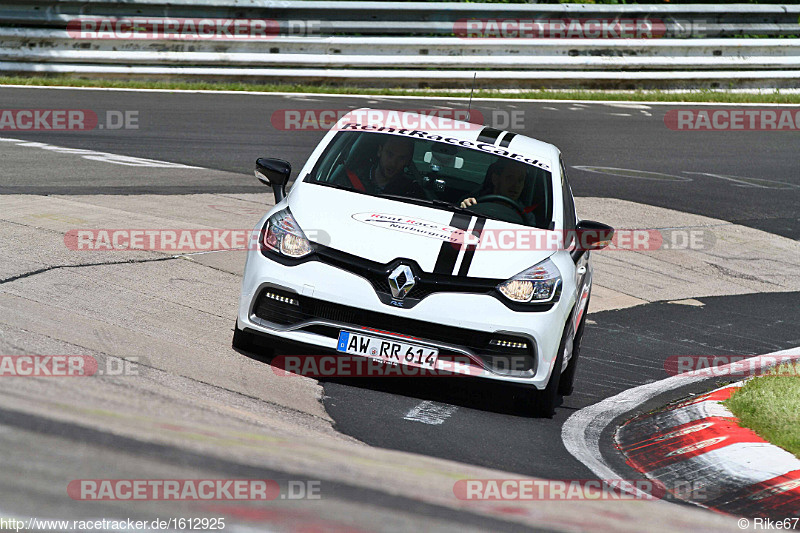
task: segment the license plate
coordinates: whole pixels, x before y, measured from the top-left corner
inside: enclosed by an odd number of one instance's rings
[[[400,363],[409,366],[431,369],[435,369],[439,349],[426,346],[398,341],[386,338],[376,337],[348,331],[340,331],[337,347],[338,352],[362,356],[375,359],[394,364]]]

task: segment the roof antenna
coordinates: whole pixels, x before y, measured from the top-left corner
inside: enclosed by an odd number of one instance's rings
[[[477,72],[475,72],[473,78],[473,82],[469,100],[467,121],[471,123],[471,107],[472,97],[473,97]]]

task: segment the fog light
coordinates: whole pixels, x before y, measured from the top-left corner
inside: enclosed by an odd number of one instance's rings
[[[272,299],[280,302],[289,304],[290,305],[299,306],[299,301],[295,299],[287,297],[282,296],[278,294],[270,292],[265,292],[264,297]]]
[[[490,345],[502,347],[506,348],[523,349],[529,348],[527,342],[511,341],[499,339],[493,339],[490,341]]]

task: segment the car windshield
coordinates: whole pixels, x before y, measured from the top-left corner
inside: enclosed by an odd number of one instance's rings
[[[535,165],[547,166],[533,159],[527,159],[531,164],[493,153],[504,149],[485,144],[479,146],[491,147],[491,151],[477,149],[478,143],[449,139],[445,142],[440,141],[441,137],[430,135],[431,139],[381,133],[343,131],[338,133],[322,155],[314,170],[304,181],[346,189],[365,194],[455,211],[467,210],[473,214],[512,223],[545,229],[550,227],[552,215],[552,180],[550,171]]]

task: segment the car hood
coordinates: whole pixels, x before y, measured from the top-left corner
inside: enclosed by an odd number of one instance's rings
[[[423,271],[480,278],[506,279],[547,258],[555,251],[546,245],[549,231],[488,219],[478,216],[458,215],[450,211],[371,196],[314,184],[299,183],[291,192],[288,198],[290,211],[310,240],[343,252],[381,263],[389,263],[399,258],[410,259],[416,262]],[[479,240],[473,231],[466,236],[460,227],[471,230],[482,221],[485,227]],[[473,253],[466,253],[465,243],[480,243]]]

